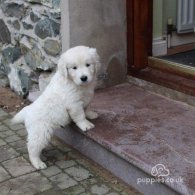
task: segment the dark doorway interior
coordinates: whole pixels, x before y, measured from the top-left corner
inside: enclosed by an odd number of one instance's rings
[[[195,67],[195,49],[192,50],[184,52],[171,55],[163,56],[158,58],[162,59],[177,63],[193,67]]]

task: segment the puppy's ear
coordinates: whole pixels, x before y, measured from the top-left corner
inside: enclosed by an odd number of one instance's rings
[[[58,72],[64,76],[66,79],[67,77],[67,73],[68,75],[67,68],[67,64],[64,56],[62,54],[58,62]]]
[[[98,54],[96,49],[94,48],[90,48],[90,52],[93,60],[95,62],[96,74],[98,73],[101,67],[100,58]]]

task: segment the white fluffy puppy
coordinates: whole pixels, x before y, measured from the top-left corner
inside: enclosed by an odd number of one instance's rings
[[[94,119],[98,117],[97,113],[90,110],[88,106],[94,94],[94,90],[96,81],[96,76],[97,72],[100,67],[99,57],[95,49],[84,46],[78,46],[70,49],[61,55],[56,73],[55,74],[47,87],[40,97],[32,104],[22,109],[13,119],[13,123],[24,123],[28,133],[28,143],[27,143],[30,161],[36,169],[43,169],[47,167],[45,163],[41,161],[40,156],[42,149],[46,147],[53,133],[53,130],[61,126],[65,126],[73,120],[79,128],[84,131],[89,130],[95,126],[85,118]]]

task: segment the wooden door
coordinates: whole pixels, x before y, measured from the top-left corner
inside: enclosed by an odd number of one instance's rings
[[[152,4],[152,0],[127,0],[127,52],[129,68],[132,69],[138,69],[138,70],[146,67],[148,63],[148,56],[153,54],[152,53],[152,17],[153,13]]]

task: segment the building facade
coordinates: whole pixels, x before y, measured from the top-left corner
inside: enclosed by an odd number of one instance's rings
[[[99,87],[109,86],[123,82],[125,79],[127,71],[126,36],[126,1],[114,0],[109,1],[87,0],[64,0],[60,2],[60,0],[22,0],[18,1],[14,0],[2,0],[0,3],[0,28],[2,29],[0,33],[0,46],[1,52],[0,57],[1,61],[0,68],[1,81],[2,85],[9,85],[17,93],[25,97],[30,92],[43,91],[56,69],[56,66],[61,53],[72,47],[79,45],[84,45],[96,48],[101,58],[102,68],[98,77],[98,83]]]

